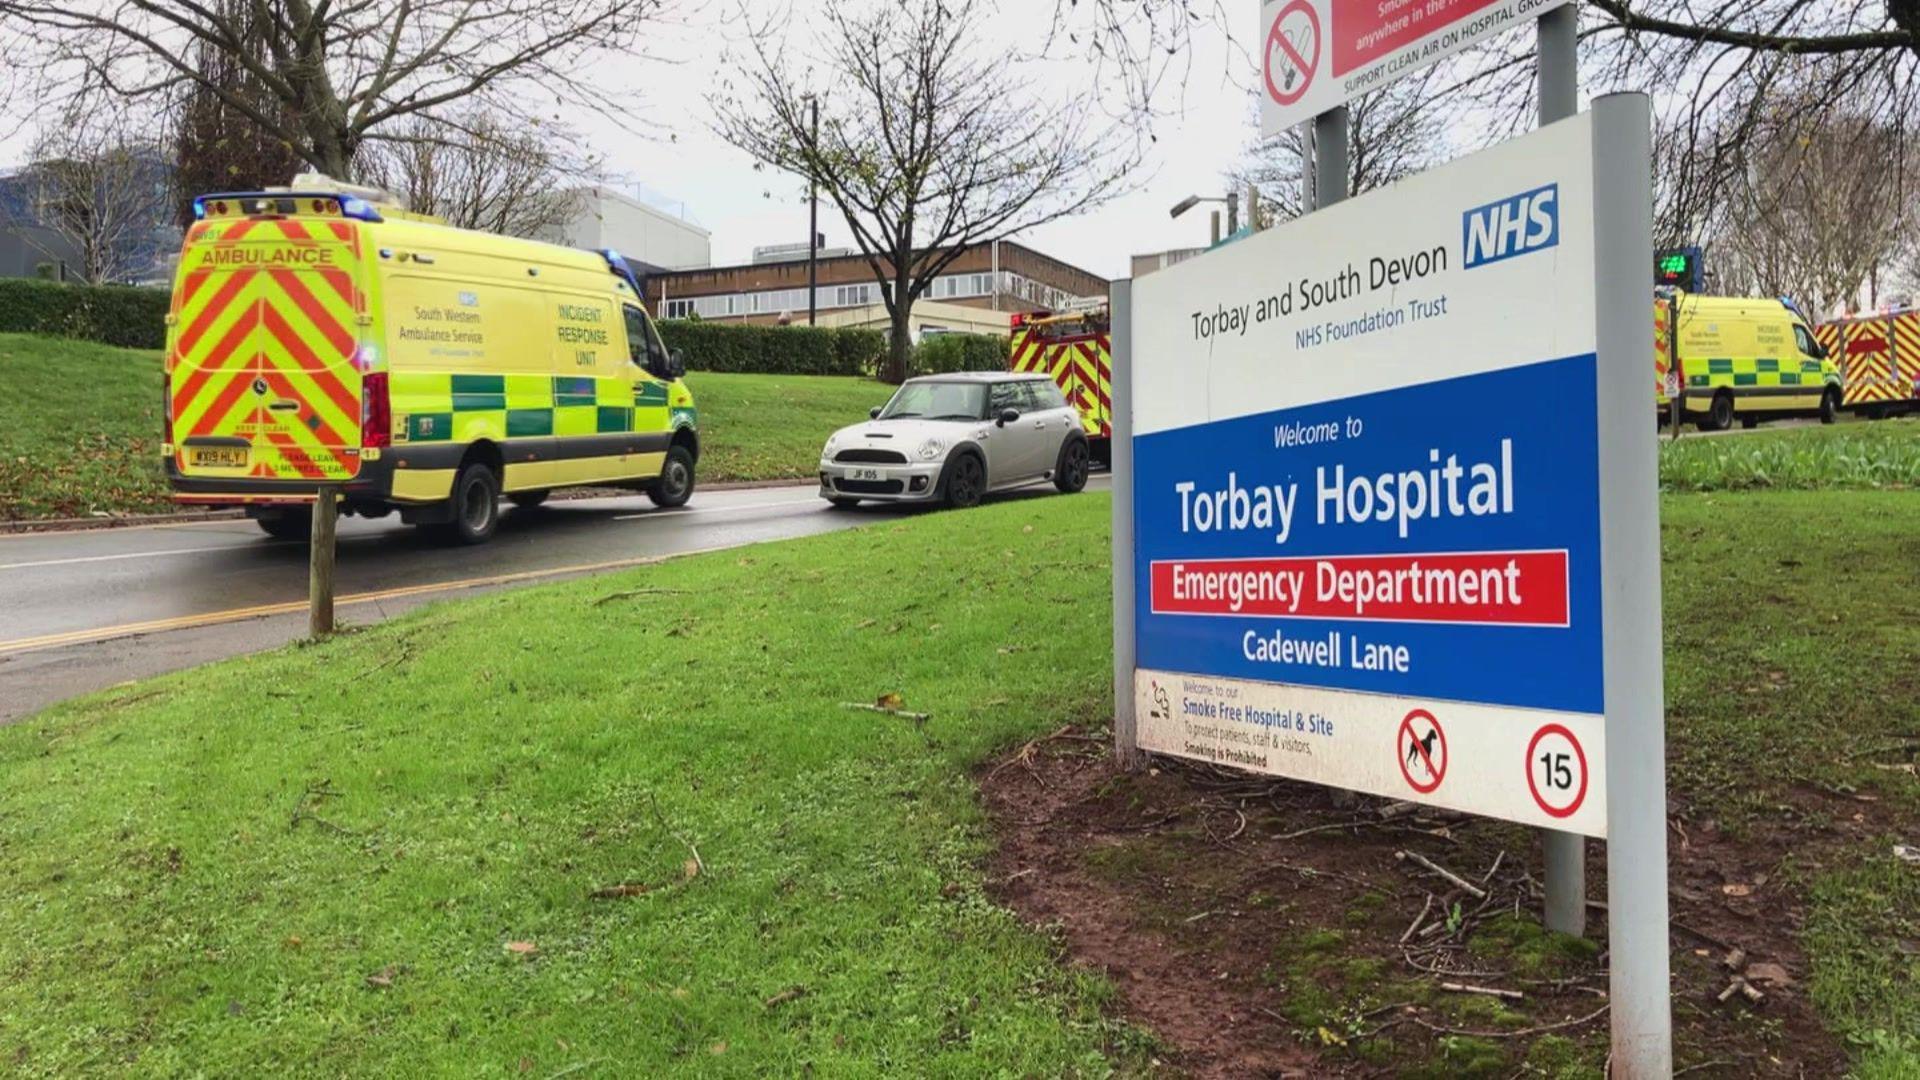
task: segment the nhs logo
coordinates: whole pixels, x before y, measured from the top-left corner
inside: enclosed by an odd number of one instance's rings
[[[1468,269],[1555,246],[1558,242],[1558,185],[1551,184],[1467,211],[1463,214],[1464,266]]]

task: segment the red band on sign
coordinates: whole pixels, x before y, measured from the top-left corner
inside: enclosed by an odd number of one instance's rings
[[[1157,560],[1151,567],[1151,611],[1156,614],[1565,627],[1569,621],[1568,555],[1565,550],[1213,560]]]
[[[1403,0],[1399,3],[1377,0],[1333,0],[1331,19],[1333,42],[1333,76],[1339,77],[1407,45],[1436,33],[1497,2],[1493,0]]]

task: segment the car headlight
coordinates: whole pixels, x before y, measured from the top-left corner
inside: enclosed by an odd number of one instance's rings
[[[937,438],[930,438],[919,447],[917,453],[922,460],[931,461],[938,459],[945,452],[945,445],[943,441]]]
[[[822,456],[824,457],[831,456],[838,446],[841,435],[841,433],[837,432],[830,436],[823,447]]]

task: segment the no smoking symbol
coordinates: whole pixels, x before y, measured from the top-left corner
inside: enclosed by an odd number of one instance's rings
[[[1290,105],[1300,100],[1311,84],[1321,52],[1321,30],[1319,16],[1309,0],[1293,0],[1280,11],[1269,30],[1265,45],[1265,79],[1267,92],[1278,105]]]
[[[1439,787],[1446,774],[1448,758],[1445,734],[1436,718],[1425,709],[1415,709],[1407,714],[1400,726],[1397,741],[1397,756],[1403,776],[1414,790],[1422,794],[1430,794]]]
[[[1556,818],[1570,817],[1581,807],[1588,789],[1589,779],[1587,760],[1583,749],[1571,730],[1560,724],[1547,724],[1538,730],[1529,742],[1526,759],[1529,790],[1537,805],[1547,814]]]

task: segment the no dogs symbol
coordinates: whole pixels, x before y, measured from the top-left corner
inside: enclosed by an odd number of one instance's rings
[[[1267,92],[1278,105],[1290,105],[1300,100],[1312,82],[1321,52],[1321,29],[1319,16],[1310,0],[1294,0],[1282,9],[1269,29],[1265,45],[1263,65]]]
[[[1407,714],[1400,725],[1397,743],[1399,768],[1410,786],[1420,794],[1430,794],[1438,788],[1445,777],[1448,761],[1446,738],[1438,720],[1425,709],[1416,709]]]

